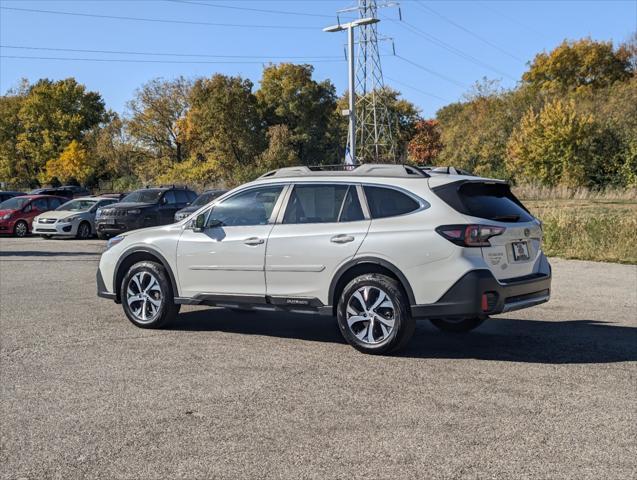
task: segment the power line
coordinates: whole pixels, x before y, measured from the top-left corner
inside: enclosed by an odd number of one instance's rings
[[[13,7],[6,7],[2,6],[0,9],[4,10],[61,15],[84,17],[118,20],[136,21],[160,23],[194,25],[223,27],[250,28],[278,29],[297,30],[314,30],[320,33],[320,27],[283,25],[249,24],[219,23],[180,20],[173,20],[138,17],[93,14],[53,10],[34,9]]]
[[[28,46],[1,45],[0,48],[10,49],[33,50],[64,52],[116,54],[121,55],[135,55],[158,56],[185,57],[210,58],[260,59],[301,59],[305,60],[316,59],[330,59],[337,60],[343,58],[340,56],[289,56],[247,55],[227,55],[172,53],[148,52],[133,51],[111,50],[78,49]]]
[[[502,48],[498,45],[467,28],[450,19],[432,8],[426,5],[422,2],[417,0],[416,5],[422,9],[431,13],[437,16],[446,22],[467,33],[493,48],[510,57],[520,62],[524,62],[524,60]]]
[[[328,18],[332,19],[333,15],[320,14],[304,12],[298,12],[256,8],[235,6],[218,4],[212,4],[204,2],[200,2],[187,0],[163,0],[172,3],[190,4],[205,7],[246,11],[283,15],[304,16],[313,17]]]
[[[462,88],[468,88],[468,85],[453,79],[443,74],[437,72],[431,69],[399,55],[396,53],[395,57],[405,62],[430,74],[438,77],[448,82],[456,85]]]
[[[391,19],[387,19],[405,27],[406,28],[416,35],[456,55],[477,65],[495,72],[514,81],[517,81],[517,79],[498,69],[447,43],[441,40],[406,21],[398,21]]]
[[[419,88],[401,81],[385,75],[386,79],[391,81],[391,82],[413,90],[418,92],[424,95],[432,97],[445,102],[452,102],[448,99],[444,98],[437,95],[423,90]]]
[[[78,58],[60,57],[38,56],[0,55],[0,58],[13,59],[49,60],[72,61],[108,62],[131,63],[184,64],[261,64],[268,63],[267,60],[255,61],[246,60],[226,61],[199,61],[195,60],[191,61],[171,60],[159,60],[137,59],[116,59],[94,58]],[[333,63],[342,62],[345,60],[315,60],[311,63]]]

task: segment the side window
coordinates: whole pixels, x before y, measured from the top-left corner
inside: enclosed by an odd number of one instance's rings
[[[169,205],[173,205],[178,202],[177,201],[173,190],[168,190],[164,195],[165,203]]]
[[[193,192],[189,190],[187,192],[186,190],[187,196],[187,203],[192,203],[197,197],[197,195]]]
[[[372,218],[383,218],[401,215],[417,210],[420,206],[418,202],[409,196],[399,191],[390,188],[370,186],[365,186],[364,189]]]
[[[283,224],[320,223],[337,222],[341,213],[341,208],[349,187],[347,184],[336,184],[332,185],[320,184],[318,185],[296,185],[291,193],[283,220]]]
[[[56,198],[51,198],[49,199],[48,200],[48,208],[53,209],[54,209],[60,206],[63,202],[60,200]]]
[[[175,190],[174,193],[179,204],[184,204],[189,203],[188,194],[187,196],[186,191],[182,190]]]
[[[265,187],[250,189],[244,192],[236,194],[219,204],[214,206],[209,216],[208,225],[211,225],[212,221],[220,222],[221,226],[239,226],[262,225],[267,224],[269,220],[277,200],[283,189],[283,186],[270,186]]]
[[[36,209],[40,211],[44,211],[48,210],[47,199],[45,198],[39,198],[41,199],[37,199],[32,202],[32,208]]]

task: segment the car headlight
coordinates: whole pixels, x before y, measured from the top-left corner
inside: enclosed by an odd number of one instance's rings
[[[127,210],[127,214],[130,215],[137,215],[141,213],[141,209],[129,209],[131,210]]]
[[[64,219],[64,221],[68,222],[72,222],[80,219],[80,217],[78,216],[72,216]]]
[[[12,213],[8,213],[3,216],[2,217],[3,220],[8,220],[10,217],[11,219]]]
[[[106,250],[107,250],[121,242],[123,239],[124,241],[124,236],[116,236],[114,237],[113,237],[108,240]]]
[[[99,218],[101,216],[102,212],[102,210],[98,208],[96,211],[96,218]]]

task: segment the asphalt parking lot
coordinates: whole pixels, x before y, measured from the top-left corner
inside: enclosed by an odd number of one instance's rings
[[[179,320],[164,331],[140,330],[127,321],[119,306],[95,296],[95,269],[104,241],[46,240],[33,238],[0,240],[0,478],[318,478],[454,479],[458,478],[635,479],[637,454],[637,266],[554,260],[553,298],[549,304],[498,317],[468,335],[442,334],[422,321],[408,350],[396,357],[366,357],[345,344],[330,318],[309,315],[236,313],[219,309],[183,308]]]

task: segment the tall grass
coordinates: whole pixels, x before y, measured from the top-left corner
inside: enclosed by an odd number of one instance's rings
[[[549,187],[540,185],[528,184],[513,187],[513,191],[517,197],[523,200],[551,200],[556,199],[614,201],[630,201],[637,200],[637,188],[615,188],[593,189],[582,187],[571,187],[559,186]]]
[[[637,243],[636,239],[637,225],[637,210],[626,210],[616,213],[609,211],[605,213],[592,210],[577,211],[573,208],[550,207],[537,209],[533,213],[543,221],[544,249],[549,256],[587,260],[637,264]]]

